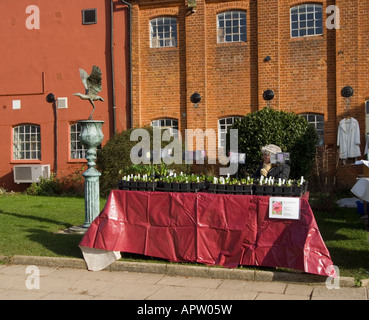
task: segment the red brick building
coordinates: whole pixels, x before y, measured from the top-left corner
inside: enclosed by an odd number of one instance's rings
[[[78,98],[73,93],[85,91],[79,73],[79,67],[90,73],[93,65],[101,67],[103,88],[101,95],[106,102],[97,101],[94,119],[106,121],[103,127],[104,143],[117,131],[122,131],[130,125],[129,95],[129,37],[128,28],[129,12],[126,5],[119,0],[71,0],[61,1],[39,0],[1,0],[0,5],[0,39],[1,45],[0,78],[0,186],[10,190],[23,190],[30,184],[24,183],[18,184],[14,183],[13,170],[16,165],[34,166],[33,170],[41,165],[50,166],[51,172],[57,172],[58,176],[64,176],[81,168],[86,163],[82,146],[78,142],[78,127],[75,121],[89,118],[92,108],[89,103]],[[56,104],[57,120],[55,116],[55,105],[47,103],[46,96],[52,92],[58,100]],[[28,179],[31,172],[25,168],[20,178]]]
[[[272,89],[276,95],[269,106],[280,110],[291,111],[306,116],[318,129],[325,156],[325,169],[333,182],[341,186],[353,184],[357,175],[362,174],[362,167],[352,167],[353,158],[344,165],[337,158],[337,131],[340,120],[347,116],[356,117],[360,126],[361,150],[363,155],[366,138],[365,103],[369,98],[368,74],[369,62],[367,55],[369,44],[369,17],[364,13],[369,11],[369,3],[365,1],[324,0],[320,1],[234,0],[221,1],[217,0],[132,0],[132,14],[133,110],[133,121],[136,126],[150,124],[177,127],[183,135],[185,129],[214,129],[218,134],[218,145],[224,144],[221,131],[225,131],[234,119],[266,106],[263,96],[265,90]],[[355,91],[349,102],[341,94],[341,89],[350,85]],[[201,101],[198,105],[191,102],[190,97],[196,92],[201,95]]]

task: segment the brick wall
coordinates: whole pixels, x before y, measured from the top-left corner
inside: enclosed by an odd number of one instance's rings
[[[337,160],[337,129],[339,121],[348,115],[358,119],[361,129],[362,151],[365,143],[365,124],[364,101],[369,99],[368,76],[369,59],[365,57],[369,48],[369,18],[363,13],[368,12],[369,4],[365,1],[321,0],[324,19],[327,6],[336,5],[340,8],[340,30],[323,28],[323,35],[303,38],[290,38],[290,8],[300,4],[317,3],[316,1],[240,0],[198,0],[195,14],[188,11],[185,0],[161,1],[138,0],[133,2],[133,105],[135,125],[145,125],[158,118],[174,118],[179,120],[182,135],[185,129],[213,129],[217,132],[220,117],[241,116],[267,106],[262,96],[265,90],[272,89],[276,95],[270,106],[279,110],[292,111],[298,114],[311,113],[323,115],[325,120],[325,145],[329,149],[328,166],[329,174],[335,184],[351,185],[363,168],[343,164]],[[229,10],[241,10],[247,13],[247,42],[233,43],[217,43],[217,14]],[[177,17],[178,31],[178,43],[176,47],[155,49],[149,47],[149,20],[159,16]],[[347,100],[341,96],[341,89],[349,84],[355,91],[347,110]],[[202,101],[195,107],[189,98],[194,92],[201,93]],[[265,56],[271,56],[271,61],[264,62]]]

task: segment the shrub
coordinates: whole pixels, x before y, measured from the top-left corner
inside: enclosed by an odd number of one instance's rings
[[[146,173],[151,172],[148,165],[133,165],[130,158],[130,153],[132,148],[140,142],[138,141],[130,141],[131,132],[135,129],[128,129],[128,130],[115,134],[107,143],[103,148],[104,149],[98,151],[97,160],[97,165],[98,169],[101,173],[100,182],[100,192],[102,196],[107,196],[111,190],[117,188],[118,180],[127,174],[135,172],[138,170]],[[153,147],[153,129],[150,125],[149,127],[138,128],[147,130],[150,136],[150,146]],[[171,138],[170,141],[161,141],[161,149],[172,142],[174,138]],[[165,166],[160,164],[155,167],[158,170],[167,168]],[[178,165],[181,169],[179,170],[184,171],[187,167],[184,165]],[[170,164],[169,168],[173,168],[175,166]]]
[[[302,176],[308,177],[314,163],[317,140],[317,134],[314,128],[303,118],[293,113],[282,111],[277,111],[271,108],[265,108],[261,110],[247,115],[233,125],[232,129],[238,129],[239,148],[239,152],[246,153],[247,160],[245,165],[241,166],[240,173],[244,175],[249,174],[253,174],[256,170],[262,159],[261,148],[266,145],[273,144],[280,146],[283,152],[290,152],[291,177],[296,179]]]
[[[40,177],[40,181],[37,183],[33,183],[26,189],[26,194],[31,195],[47,196],[64,195],[79,195],[83,194],[83,180],[82,173],[85,167],[81,167],[70,174],[65,176],[59,177],[54,173],[48,178],[44,178]]]

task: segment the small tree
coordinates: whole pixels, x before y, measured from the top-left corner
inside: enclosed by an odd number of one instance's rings
[[[270,108],[265,108],[261,110],[247,115],[233,125],[232,129],[238,129],[239,145],[238,144],[239,152],[246,153],[247,160],[245,165],[240,168],[241,175],[252,174],[255,172],[262,159],[261,148],[266,145],[273,144],[280,146],[283,152],[290,152],[291,178],[298,178],[302,176],[308,177],[314,163],[316,147],[318,137],[315,129],[303,118],[293,113],[275,110]]]

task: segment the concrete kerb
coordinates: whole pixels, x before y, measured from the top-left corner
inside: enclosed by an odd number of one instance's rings
[[[170,276],[182,276],[221,279],[227,279],[264,282],[277,282],[318,285],[325,285],[327,277],[302,273],[292,273],[276,271],[253,270],[247,269],[231,269],[207,266],[195,266],[176,263],[153,263],[137,262],[117,261],[103,271],[121,271],[145,273],[151,273],[162,274]],[[10,265],[31,265],[60,268],[85,269],[88,267],[83,259],[75,258],[46,257],[28,256],[23,256],[17,255],[15,256],[0,256],[0,262]],[[354,278],[348,277],[340,277],[340,287],[355,287],[355,283]],[[362,286],[369,286],[369,280],[367,279],[362,281]]]

